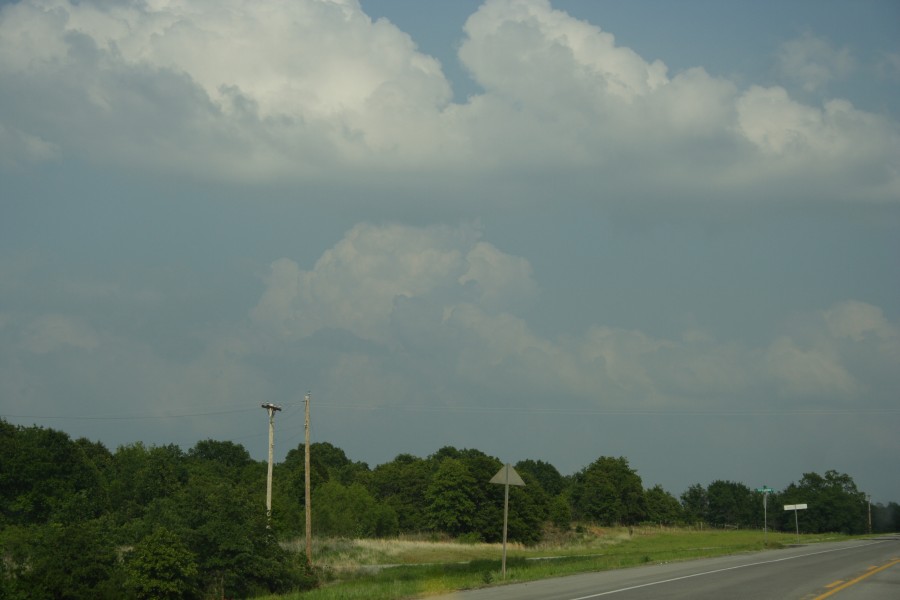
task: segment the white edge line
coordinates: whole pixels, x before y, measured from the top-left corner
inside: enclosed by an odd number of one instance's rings
[[[719,569],[663,580],[607,591],[571,599],[569,600],[588,600],[594,598],[657,585],[728,571],[749,567],[780,562],[822,554],[864,547],[870,545],[876,544],[881,542],[876,541],[865,544],[853,546],[849,546],[794,556],[752,563]]]

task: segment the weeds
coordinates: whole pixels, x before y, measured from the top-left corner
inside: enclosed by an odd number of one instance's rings
[[[601,528],[583,525],[577,530],[548,532],[541,544],[529,547],[514,544],[509,547],[506,581],[499,581],[501,548],[500,544],[460,543],[448,540],[408,537],[391,540],[317,540],[313,545],[313,559],[322,578],[322,587],[308,592],[264,597],[258,600],[396,600],[413,598],[512,582],[528,581],[579,573],[776,548],[794,541],[795,535],[769,532],[766,544],[760,531],[700,531],[672,528]],[[804,536],[804,542],[824,541],[825,536]],[[295,544],[285,544],[290,550]]]

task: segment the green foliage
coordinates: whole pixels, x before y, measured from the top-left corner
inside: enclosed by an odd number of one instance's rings
[[[57,523],[12,527],[5,530],[0,539],[6,570],[5,585],[12,598],[26,598],[30,600],[115,598],[112,582],[114,582],[118,564],[116,552],[111,539],[99,522],[92,521],[66,526]]]
[[[473,515],[476,509],[473,491],[476,482],[463,461],[456,458],[443,458],[425,491],[425,498],[428,523],[431,528],[453,535],[458,535],[472,531],[474,520]]]
[[[428,461],[406,454],[401,454],[392,461],[376,467],[372,473],[370,486],[376,498],[393,509],[398,519],[398,527],[401,532],[418,532],[427,529],[425,492],[431,476],[431,467]]]
[[[647,510],[647,520],[654,523],[671,524],[680,523],[683,519],[684,515],[682,507],[678,500],[671,494],[665,490],[659,485],[645,491],[645,499]]]
[[[538,484],[550,496],[558,496],[566,489],[568,482],[553,465],[540,460],[527,459],[519,462],[514,467],[520,475],[529,474],[532,476],[534,483]]]
[[[706,488],[699,484],[692,484],[681,496],[681,501],[683,508],[685,519],[689,522],[694,522],[705,521],[707,518],[709,507],[708,497]]]
[[[188,457],[193,460],[209,463],[217,468],[238,471],[253,463],[249,453],[242,445],[227,441],[218,441],[207,439],[198,442],[193,448],[188,451]]]
[[[784,504],[806,503],[810,507],[797,517],[801,531],[812,533],[839,532],[850,534],[866,533],[868,525],[868,503],[864,494],[858,490],[851,476],[829,469],[824,477],[816,473],[805,473],[799,483],[791,483],[780,496]],[[794,530],[794,514],[780,513],[779,524],[783,530]]]
[[[301,445],[276,466],[272,520],[266,521],[264,499],[266,463],[253,460],[242,445],[205,439],[185,453],[177,446],[126,445],[111,453],[102,445],[49,429],[14,426],[0,420],[0,598],[15,600],[50,598],[176,598],[241,597],[315,587],[318,579],[301,554],[285,552],[275,535],[294,535],[303,529],[304,452]],[[326,442],[312,445],[311,470],[315,532],[322,535],[367,537],[431,531],[436,539],[449,535],[461,540],[497,542],[502,536],[504,486],[488,484],[502,462],[480,451],[446,446],[425,459],[403,454],[371,471],[365,463],[351,461],[342,450]],[[678,501],[659,486],[644,491],[639,477],[624,458],[601,457],[570,478],[562,477],[552,465],[532,459],[515,465],[527,485],[509,487],[509,540],[536,543],[548,521],[567,532],[573,518],[605,523],[633,524],[646,519],[664,523],[702,520],[718,526],[762,527],[762,497],[742,484],[726,481],[690,486]],[[781,503],[807,503],[811,507],[800,516],[801,532],[866,532],[868,503],[849,476],[830,470],[823,476],[811,473],[769,498],[769,525],[793,532],[792,514],[772,510]],[[874,531],[897,531],[900,507],[893,503],[871,507]]]
[[[610,525],[615,524],[634,524],[643,520],[647,514],[642,481],[635,471],[631,469],[626,458],[600,457],[573,477],[572,500],[576,517]]]
[[[900,505],[895,502],[891,502],[886,505],[880,504],[873,504],[871,509],[872,517],[872,532],[877,533],[900,532]]]
[[[707,487],[707,496],[708,506],[706,520],[711,523],[718,526],[751,527],[762,527],[763,513],[762,498],[744,484],[730,481],[716,480]]]
[[[113,456],[112,479],[109,488],[109,498],[116,511],[120,523],[141,518],[149,505],[156,499],[169,497],[184,486],[188,478],[188,471],[184,454],[178,446],[174,445],[146,447],[139,442],[131,445],[119,447]]]
[[[165,528],[159,527],[137,544],[127,556],[125,562],[125,588],[133,593],[136,600],[174,600],[192,598],[198,596],[197,579],[199,573],[195,556],[177,535]]]
[[[478,533],[485,541],[496,542],[502,540],[503,504],[503,486],[488,483],[501,467],[502,463],[496,458],[488,455],[476,449],[463,449],[457,451],[459,458],[471,478],[472,482],[466,492],[467,496],[475,504],[475,509],[471,515],[471,521],[470,530]],[[511,510],[510,521],[516,520],[512,512],[515,503],[510,500]],[[511,525],[510,532],[518,530]],[[511,498],[517,493],[511,490]]]
[[[508,540],[529,544],[539,542],[542,530],[542,524],[548,519],[550,501],[545,491],[529,472],[522,472],[521,475],[527,486],[522,487],[516,486],[510,486],[508,525]],[[497,494],[502,497],[503,486],[494,484],[493,487],[497,489]],[[498,501],[502,502],[499,497]]]
[[[397,516],[391,507],[378,503],[364,487],[357,483],[345,486],[336,481],[330,481],[317,488],[312,500],[314,529],[318,534],[342,537],[383,537],[396,534],[398,530]]]
[[[201,473],[192,477],[184,486],[169,497],[156,499],[148,510],[145,521],[149,524],[162,525],[177,534],[196,557],[201,589],[229,596],[246,596],[252,591],[275,591],[286,585],[288,557],[266,527],[264,502],[258,495],[231,482],[208,473]]]
[[[67,434],[51,429],[36,427],[16,427],[0,420],[0,455],[3,459],[0,475],[0,524],[17,524],[40,523],[52,521],[67,522],[91,519],[100,515],[106,506],[101,472],[92,459],[102,460],[102,445],[92,446],[73,442]]]
[[[566,496],[561,495],[555,497],[551,502],[548,511],[548,518],[552,524],[561,529],[569,529],[572,519],[572,513],[570,501]]]

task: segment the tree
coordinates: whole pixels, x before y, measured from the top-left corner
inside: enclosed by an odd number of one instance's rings
[[[698,483],[690,486],[681,496],[681,501],[684,513],[686,519],[693,522],[702,521],[706,521],[708,517],[709,506],[707,490]]]
[[[392,508],[397,517],[399,530],[406,532],[418,532],[427,528],[425,492],[431,477],[430,462],[408,454],[400,454],[391,462],[380,465],[373,470],[369,485],[375,498]]]
[[[805,473],[798,484],[792,483],[783,492],[784,502],[788,504],[806,503],[809,507],[800,518],[800,529],[811,533],[840,532],[851,534],[866,533],[868,526],[867,503],[865,495],[857,489],[856,484],[850,476],[830,469],[824,477],[816,473]],[[793,515],[782,514],[779,520],[782,528],[788,530],[793,529]]]
[[[113,542],[99,522],[90,521],[75,525],[49,524],[7,528],[2,536],[3,561],[8,569],[6,587],[12,590],[11,596],[36,600],[75,600],[119,597],[112,584],[117,567],[117,556]]]
[[[98,469],[88,457],[83,444],[74,442],[64,432],[38,427],[18,427],[0,421],[0,484],[0,524],[38,524],[53,521],[67,522],[92,519],[100,515],[106,504],[103,482]]]
[[[527,459],[516,463],[515,468],[519,474],[529,473],[548,495],[555,496],[561,494],[567,485],[566,478],[560,474],[556,467],[550,464],[540,460]]]
[[[895,502],[891,502],[886,505],[879,503],[872,505],[872,518],[873,532],[878,533],[900,532],[900,506]]]
[[[492,457],[477,449],[463,449],[459,451],[459,458],[474,481],[468,493],[476,508],[472,516],[471,528],[470,533],[475,533],[483,540],[487,542],[497,542],[502,540],[503,502],[503,487],[489,484],[490,479],[497,473],[502,466],[501,462],[497,457]],[[511,498],[524,491],[520,489],[516,491],[511,491]],[[537,490],[534,485],[528,491]]]
[[[551,523],[557,527],[563,529],[568,529],[571,524],[572,516],[571,504],[569,500],[566,496],[561,494],[561,495],[554,497],[550,503],[548,510],[548,517]]]
[[[189,474],[185,461],[185,455],[177,445],[154,446],[148,447],[139,442],[134,444],[119,447],[113,456],[112,477],[109,487],[110,503],[114,506],[120,523],[141,518],[144,512],[154,499],[171,497],[186,484]]]
[[[398,530],[397,514],[389,507],[378,503],[364,487],[357,483],[345,486],[336,481],[329,481],[318,488],[313,498],[313,524],[319,534],[356,538],[363,537],[382,537],[396,534]]]
[[[510,486],[508,522],[508,540],[529,544],[537,543],[541,536],[541,525],[548,518],[550,501],[548,496],[536,479],[528,471],[519,474],[525,483],[525,487],[515,486]],[[494,484],[490,486],[497,491],[497,504],[501,507],[503,486]],[[491,540],[486,535],[484,539]]]
[[[161,525],[177,535],[195,556],[201,590],[219,596],[247,596],[257,593],[285,591],[294,585],[290,572],[290,558],[280,546],[267,525],[262,490],[245,488],[212,473],[202,472],[192,476],[186,485],[170,496],[155,499],[147,510],[143,522],[147,531]]]
[[[187,455],[189,459],[211,463],[221,468],[232,470],[240,470],[254,462],[244,446],[230,441],[219,441],[208,439],[197,442],[194,447],[189,450]]]
[[[676,498],[657,484],[652,488],[645,491],[645,499],[647,510],[647,520],[658,523],[667,524],[673,524],[682,521],[684,516],[682,506]]]
[[[608,524],[633,524],[645,519],[646,509],[642,481],[635,471],[631,469],[626,458],[600,457],[574,476],[572,491],[573,509],[578,517]]]
[[[127,556],[125,563],[125,587],[133,593],[138,600],[176,600],[196,597],[198,592],[197,585],[198,570],[195,556],[178,536],[164,527],[159,527],[138,543]]]
[[[369,469],[366,463],[350,461],[343,450],[327,442],[317,442],[310,445],[311,475],[319,471],[325,474],[325,480],[334,480],[346,485],[356,482],[365,483],[369,474]],[[305,463],[305,448],[303,444],[292,450],[286,456],[286,461]]]
[[[453,535],[458,535],[473,531],[474,516],[477,506],[473,499],[476,482],[462,460],[455,458],[443,458],[425,491],[426,511],[429,527]]]
[[[707,518],[710,523],[720,526],[746,527],[751,526],[762,527],[763,515],[762,503],[745,484],[729,481],[718,480],[711,483],[707,489],[708,508]]]

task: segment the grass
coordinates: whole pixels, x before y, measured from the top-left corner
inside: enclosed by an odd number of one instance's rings
[[[257,600],[398,600],[425,597],[460,590],[501,584],[501,544],[467,544],[444,540],[408,538],[388,540],[316,540],[313,546],[314,561],[323,577],[323,587],[307,592],[262,597]],[[769,532],[767,546],[760,531],[728,531],[649,527],[635,528],[610,528],[588,527],[565,533],[548,532],[542,543],[534,546],[508,545],[507,572],[506,583],[529,581],[586,572],[614,569],[646,564],[685,560],[782,547],[797,542],[795,534]],[[801,535],[801,544],[846,539],[842,535]],[[294,545],[302,550],[302,541]]]

